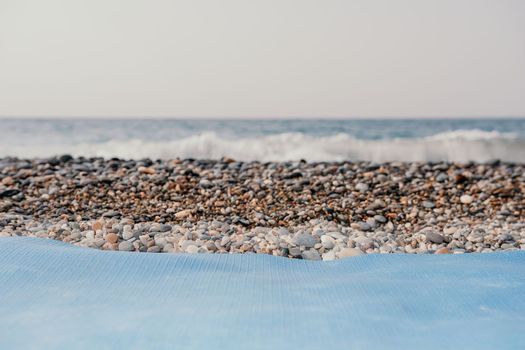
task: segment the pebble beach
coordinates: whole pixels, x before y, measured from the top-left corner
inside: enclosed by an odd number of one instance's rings
[[[525,165],[496,161],[487,163],[413,162],[242,162],[227,158],[219,160],[178,159],[174,160],[134,160],[75,157],[64,155],[59,157],[32,159],[0,158],[0,236],[27,236],[60,240],[78,246],[98,249],[158,253],[257,253],[311,260],[332,260],[356,255],[380,253],[452,254],[517,250],[525,250]]]

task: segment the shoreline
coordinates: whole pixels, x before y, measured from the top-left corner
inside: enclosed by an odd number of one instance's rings
[[[65,156],[44,159],[0,158],[0,236],[30,236],[57,239],[77,245],[102,249],[149,252],[227,253],[254,252],[295,258],[329,260],[368,253],[459,253],[525,249],[525,165],[501,162],[482,163],[418,162],[394,162],[377,164],[368,162],[237,162],[232,159],[212,160],[175,160],[167,161],[76,158]]]

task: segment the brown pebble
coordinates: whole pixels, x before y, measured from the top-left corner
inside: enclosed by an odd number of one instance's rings
[[[438,249],[435,251],[435,254],[451,254],[451,252],[447,247],[443,247]]]
[[[6,186],[10,186],[14,184],[14,181],[12,177],[8,176],[3,179],[2,179],[1,183]]]
[[[105,240],[109,243],[115,244],[118,240],[118,236],[114,233],[108,233],[105,238]]]
[[[223,162],[228,164],[236,162],[235,161],[235,160],[231,158],[227,157],[223,157],[222,160]]]
[[[102,229],[103,227],[103,222],[99,221],[95,221],[92,225],[92,229],[95,231],[98,231]]]
[[[191,211],[187,209],[188,210],[183,210],[176,213],[175,216],[176,218],[180,219],[185,218],[191,214]]]
[[[112,243],[106,242],[102,247],[102,249],[107,250],[118,250],[118,245],[116,243]]]
[[[467,181],[469,179],[466,176],[460,173],[455,176],[455,182],[458,183],[462,183]]]
[[[146,167],[142,166],[138,168],[138,170],[140,173],[149,174],[155,174],[155,169],[151,167]]]

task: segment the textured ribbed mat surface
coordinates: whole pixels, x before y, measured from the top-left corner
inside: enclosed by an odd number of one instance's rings
[[[0,238],[0,349],[58,348],[65,349],[102,349],[106,348],[171,349],[525,349],[525,256],[524,252],[458,255],[371,255],[330,262],[312,262],[261,255],[187,255],[108,252],[79,248],[53,241],[27,238]]]

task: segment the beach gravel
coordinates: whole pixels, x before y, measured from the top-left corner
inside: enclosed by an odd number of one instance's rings
[[[454,254],[525,249],[525,165],[501,162],[478,163],[418,162],[413,163],[327,162],[238,162],[232,159],[214,160],[134,160],[73,157],[66,155],[47,159],[0,158],[0,236],[29,236],[60,240],[79,246],[101,249],[158,253],[244,253],[249,252],[315,260],[330,260],[370,253]]]

